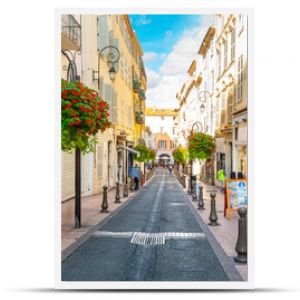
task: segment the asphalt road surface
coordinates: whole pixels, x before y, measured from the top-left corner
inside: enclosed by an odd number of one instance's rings
[[[62,281],[225,281],[232,280],[221,264],[207,237],[208,232],[204,233],[197,219],[198,217],[189,203],[175,177],[171,175],[164,169],[157,169],[153,178],[133,199],[82,245],[62,262]]]

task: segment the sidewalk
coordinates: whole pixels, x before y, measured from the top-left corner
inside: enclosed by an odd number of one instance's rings
[[[99,193],[92,196],[82,197],[81,200],[81,228],[74,228],[75,200],[74,198],[62,203],[61,206],[61,253],[68,248],[74,246],[76,242],[77,242],[84,237],[89,235],[97,226],[101,222],[112,214],[117,209],[124,203],[128,202],[133,196],[141,190],[141,188],[137,191],[131,191],[128,183],[128,197],[124,198],[123,195],[123,185],[120,185],[120,197],[121,204],[115,204],[115,196],[116,192],[115,187],[108,189],[108,207],[109,213],[101,213],[101,208],[103,193]],[[145,184],[147,184],[151,178],[149,178]]]
[[[238,232],[238,221],[239,217],[237,212],[232,212],[230,222],[224,215],[224,195],[221,191],[221,188],[203,183],[201,183],[203,186],[203,194],[205,209],[203,210],[197,210],[203,221],[207,224],[209,223],[210,207],[210,191],[214,190],[216,194],[216,207],[218,218],[218,222],[221,226],[207,226],[212,233],[227,255],[232,258],[237,255],[235,248],[237,240]],[[247,264],[236,264],[236,268],[245,281],[247,279]],[[193,206],[197,209],[198,207],[198,202],[192,202]],[[192,201],[192,197],[189,195],[190,200]],[[185,191],[186,193],[187,189],[186,187]]]

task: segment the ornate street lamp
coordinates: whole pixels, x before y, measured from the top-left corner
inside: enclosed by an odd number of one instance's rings
[[[116,70],[114,66],[119,60],[120,58],[120,53],[117,47],[110,45],[104,47],[99,51],[98,56],[98,69],[97,71],[93,70],[93,79],[94,81],[98,81],[98,89],[100,93],[100,64],[101,58],[100,60],[101,55],[105,53],[106,52],[105,57],[106,55],[108,69],[109,77],[112,83],[114,82],[116,73]],[[97,78],[96,74],[98,74]]]

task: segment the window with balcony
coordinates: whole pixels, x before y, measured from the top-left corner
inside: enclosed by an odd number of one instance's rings
[[[235,45],[236,39],[235,34],[236,36],[235,24],[234,26],[231,33],[231,62],[233,62],[235,58]]]
[[[227,36],[226,36],[224,41],[224,45],[223,47],[224,51],[223,64],[223,70],[227,68],[228,64],[228,43]]]
[[[243,96],[243,63],[243,56],[242,54],[239,58],[238,63],[238,74],[237,91],[237,97],[236,101],[238,102],[242,100]]]

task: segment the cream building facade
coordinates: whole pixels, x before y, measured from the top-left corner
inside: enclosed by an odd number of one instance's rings
[[[192,61],[188,71],[189,77],[178,92],[176,96],[179,104],[178,123],[178,139],[179,145],[187,147],[187,137],[191,132],[192,124],[198,121],[202,124],[202,131],[216,137],[216,154],[214,160],[202,165],[200,172],[202,180],[221,186],[216,176],[218,170],[223,169],[227,177],[236,176],[246,176],[247,164],[247,15],[217,15],[216,19],[208,29],[200,45],[199,51]],[[194,176],[200,170],[196,168],[193,172]]]
[[[136,143],[135,94],[133,85],[134,75],[134,65],[142,62],[142,52],[139,46],[137,38],[131,27],[128,15],[81,15],[76,17],[80,30],[80,53],[77,57],[76,62],[81,82],[98,91],[100,95],[109,105],[110,120],[113,126],[102,133],[98,133],[97,138],[96,151],[82,156],[81,160],[82,168],[82,196],[89,195],[101,192],[104,185],[111,187],[115,186],[116,182],[124,183],[129,164],[133,164],[133,155],[129,149],[134,147]],[[75,161],[74,154],[67,154],[62,152],[62,200],[74,197]],[[110,45],[118,48],[120,55],[119,61],[114,66],[117,72],[113,83],[111,80],[108,71],[107,57],[108,51],[103,49]],[[69,62],[62,56],[62,77],[66,75],[64,71]],[[146,89],[146,74],[144,74],[143,81],[144,94]],[[136,79],[141,79],[141,73],[137,74]],[[144,133],[141,128],[140,134]]]

